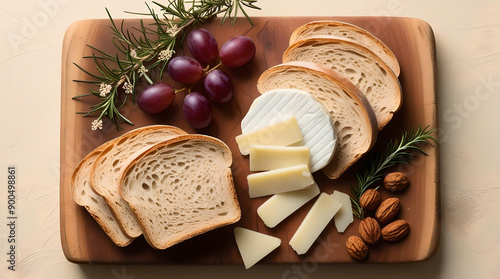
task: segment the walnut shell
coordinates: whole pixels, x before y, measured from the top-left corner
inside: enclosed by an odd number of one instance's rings
[[[360,222],[359,227],[359,232],[361,237],[365,242],[370,244],[374,244],[378,241],[381,236],[381,229],[379,224],[374,218],[368,217],[367,217]]]
[[[368,210],[375,210],[378,206],[380,203],[380,192],[374,189],[367,189],[360,198],[360,205],[363,209]]]
[[[403,238],[407,235],[410,230],[410,226],[407,221],[403,220],[397,220],[385,226],[382,230],[382,238],[387,241],[395,241],[399,240]]]
[[[358,260],[363,260],[368,254],[368,247],[365,243],[360,237],[356,236],[350,236],[346,241],[346,246],[347,250],[351,257],[352,257]]]
[[[389,198],[385,200],[380,204],[375,213],[375,218],[382,224],[386,224],[393,220],[394,218],[398,213],[400,209],[400,202],[398,198],[394,197],[395,198]]]
[[[393,192],[400,191],[406,188],[408,185],[410,181],[406,174],[401,172],[393,172],[386,175],[383,182],[385,188],[389,191]]]

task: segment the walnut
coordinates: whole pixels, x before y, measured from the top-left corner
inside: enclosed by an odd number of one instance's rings
[[[363,260],[368,254],[368,248],[364,241],[359,237],[357,236],[350,236],[346,241],[346,247],[348,252],[351,256],[352,257],[358,260]]]
[[[387,241],[396,241],[401,239],[405,237],[408,233],[410,229],[409,223],[404,220],[397,220],[385,226],[382,230],[382,238]]]
[[[398,213],[400,209],[400,202],[398,198],[394,197],[395,198],[389,198],[385,200],[380,204],[375,213],[375,218],[382,224],[386,224],[390,222]]]
[[[383,182],[384,183],[384,187],[389,191],[393,192],[400,191],[406,188],[410,182],[409,179],[405,173],[399,172],[393,172],[386,175]]]
[[[363,209],[368,210],[375,210],[378,206],[380,203],[380,192],[374,189],[367,189],[360,198],[360,205]]]
[[[359,232],[362,239],[367,243],[371,244],[375,244],[381,236],[381,229],[379,223],[374,219],[375,218],[367,217],[360,222],[359,227]]]

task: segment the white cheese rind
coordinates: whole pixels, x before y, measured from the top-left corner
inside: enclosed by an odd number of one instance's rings
[[[334,191],[332,195],[331,195],[334,200],[342,205],[339,211],[335,216],[334,220],[336,228],[339,233],[343,233],[348,226],[354,221],[353,217],[352,206],[350,196],[345,193],[337,191]]]
[[[301,90],[291,89],[275,89],[267,92],[255,99],[251,107],[241,123],[241,127],[244,134],[264,127],[270,123],[274,123],[290,115],[295,115],[303,137],[302,145],[309,147],[311,156],[310,170],[313,172],[320,170],[330,162],[335,151],[337,139],[333,127],[331,118],[325,107],[307,92]]]
[[[321,193],[295,233],[288,244],[300,255],[306,253],[341,207],[341,204],[336,201],[329,195],[325,193]]]
[[[288,146],[284,147],[280,146],[266,146],[256,145],[250,147],[249,159],[250,163],[250,171],[262,171],[271,170],[304,164],[308,166],[310,155],[309,147],[305,146]]]
[[[241,153],[244,155],[248,155],[250,151],[250,147],[253,145],[283,146],[285,146],[300,142],[303,138],[297,121],[295,117],[290,115],[284,117],[272,122],[269,122],[262,126],[249,132],[245,132],[235,138]]]
[[[320,193],[319,186],[315,183],[308,188],[301,190],[276,194],[274,195],[261,205],[257,210],[259,216],[267,227],[272,228],[274,227],[289,216],[294,212]]]
[[[264,234],[240,227],[236,227],[234,230],[234,234],[237,245],[243,260],[244,265],[247,270],[254,265],[263,258],[274,250],[281,245],[281,240],[278,238]]]
[[[250,198],[258,197],[291,191],[304,189],[310,187],[314,182],[313,178],[309,170],[307,165],[301,165],[297,166],[289,167],[269,171],[251,174],[247,176]]]

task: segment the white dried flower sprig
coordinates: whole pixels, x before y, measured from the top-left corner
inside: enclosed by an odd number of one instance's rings
[[[130,49],[129,53],[132,58],[137,59],[138,59],[139,61],[140,57],[138,57],[136,49],[132,48],[133,49]]]
[[[123,88],[126,94],[132,94],[133,92],[134,87],[129,83],[127,82],[125,82],[122,88]]]
[[[107,95],[111,92],[112,86],[109,84],[102,83],[100,84],[100,88],[99,90],[100,94],[98,94],[102,97],[105,97]]]
[[[98,130],[96,129],[102,130],[103,126],[103,122],[102,119],[98,119],[94,120],[91,124],[91,129],[94,130]]]
[[[137,71],[139,74],[139,78],[142,77],[143,77],[150,83],[148,84],[153,84],[153,82],[149,77],[147,74],[149,71],[143,64]]]
[[[138,70],[138,72],[140,75],[141,76],[148,72],[149,70],[144,67],[146,66],[142,65]]]
[[[166,49],[161,51],[160,52],[158,56],[158,60],[165,61],[169,60],[175,53],[175,51],[174,50]]]

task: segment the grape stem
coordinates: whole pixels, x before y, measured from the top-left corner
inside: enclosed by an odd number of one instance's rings
[[[220,62],[213,67],[210,67],[210,65],[206,65],[208,66],[203,70],[205,75],[205,76],[209,73],[218,68],[222,65],[222,61],[218,61]]]
[[[178,89],[173,88],[174,92],[174,94],[176,94],[180,92],[186,92],[190,93],[192,88],[193,87],[185,88],[187,87],[182,87],[184,88]]]

